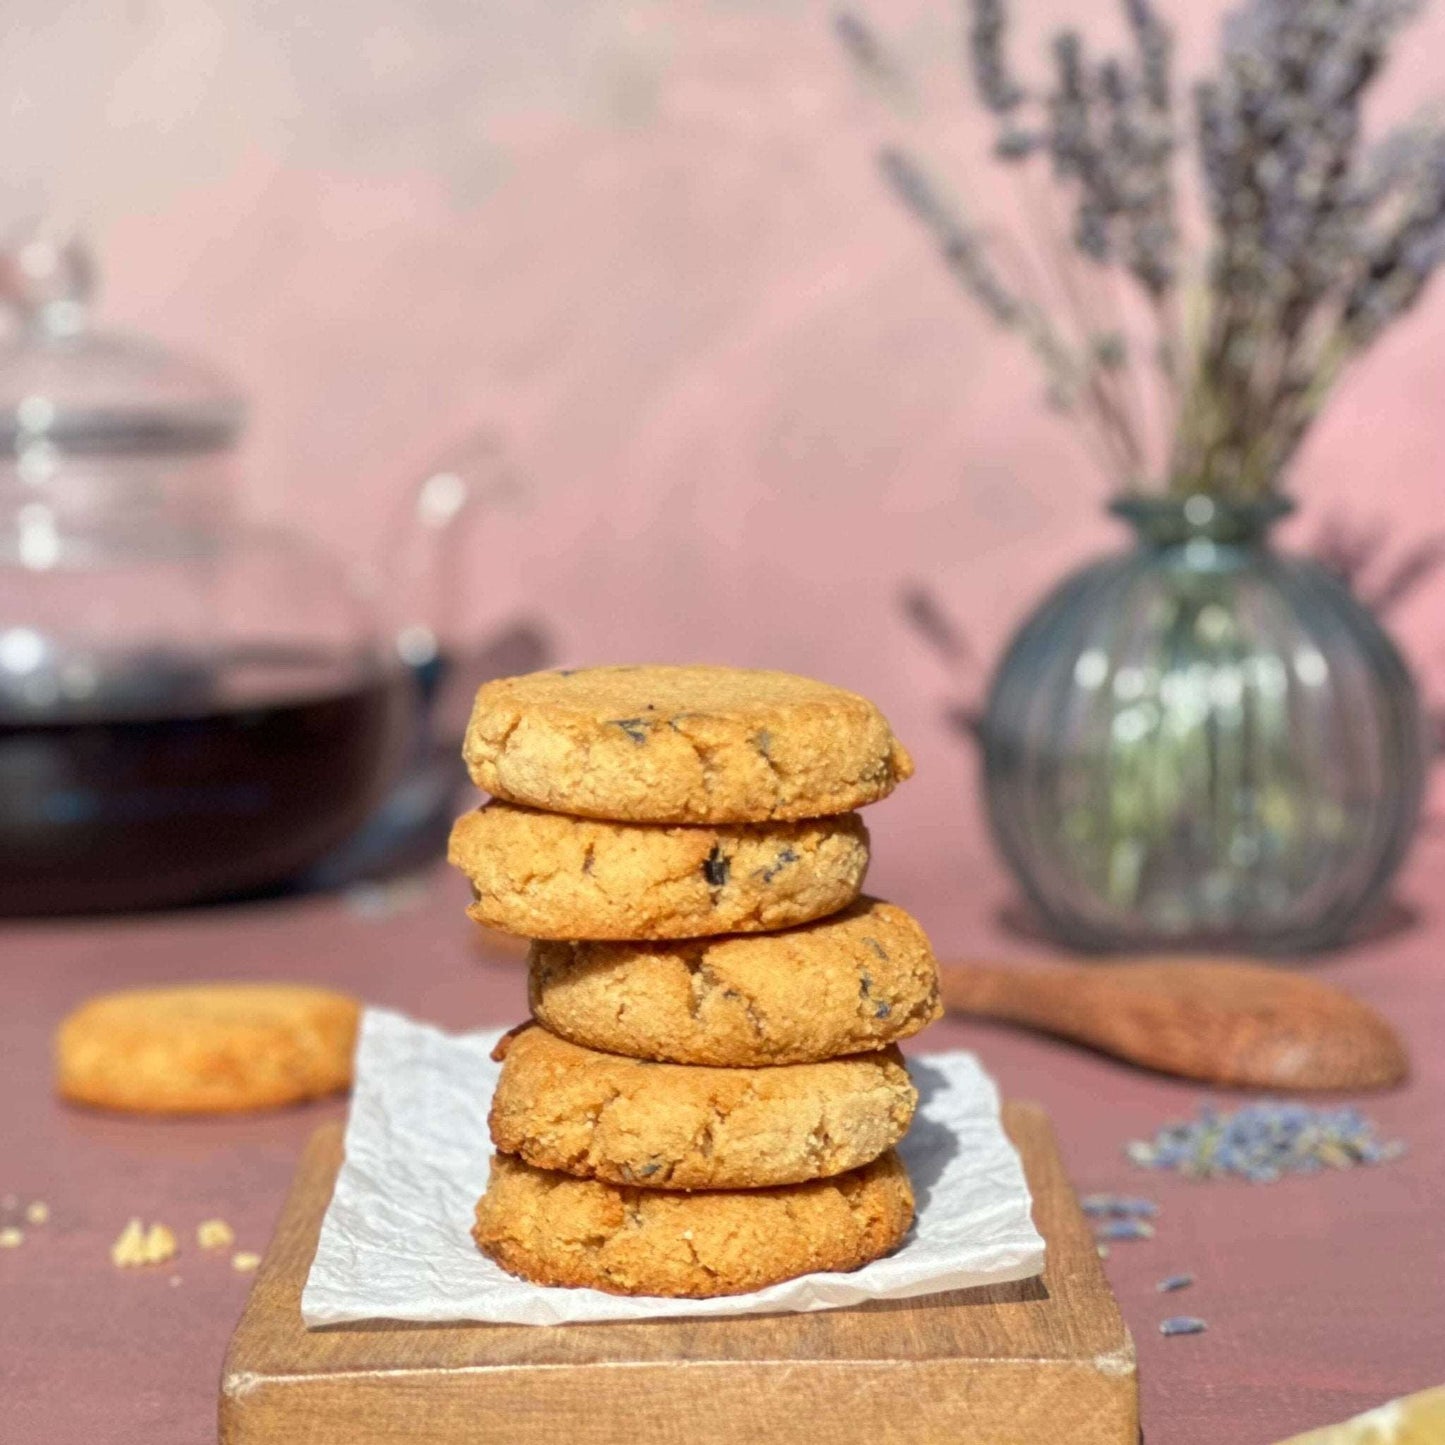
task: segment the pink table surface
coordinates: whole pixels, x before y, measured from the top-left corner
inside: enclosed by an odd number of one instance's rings
[[[105,1117],[57,1105],[49,1090],[51,1032],[67,1009],[96,989],[191,977],[312,978],[348,987],[370,1000],[454,1027],[515,1022],[525,1007],[519,954],[481,948],[462,915],[465,886],[440,867],[385,917],[332,898],[252,905],[130,920],[10,926],[0,931],[0,1194],[47,1201],[52,1217],[17,1249],[0,1251],[0,1440],[6,1445],[191,1445],[213,1438],[216,1387],[223,1349],[244,1302],[249,1278],[194,1247],[194,1225],[216,1215],[234,1225],[239,1248],[263,1249],[305,1138],[320,1123],[343,1115],[340,1101],[236,1121],[156,1122]],[[1188,1183],[1132,1169],[1120,1145],[1196,1108],[1206,1090],[1133,1071],[1082,1051],[991,1026],[946,1021],[927,1035],[926,1048],[976,1048],[1012,1097],[1042,1100],[1053,1116],[1078,1190],[1129,1190],[1156,1198],[1162,1211],[1154,1241],[1115,1246],[1106,1267],[1139,1348],[1144,1427],[1149,1445],[1260,1445],[1445,1379],[1445,1051],[1443,837],[1423,838],[1401,886],[1400,925],[1318,965],[1319,973],[1376,1004],[1403,1028],[1416,1068],[1410,1087],[1367,1104],[1384,1128],[1410,1142],[1408,1157],[1389,1166],[1260,1185]],[[941,954],[1040,952],[997,922],[1007,889],[982,851],[966,855],[956,888],[904,900],[928,923]],[[132,1214],[170,1224],[183,1244],[173,1267],[120,1272],[110,1265],[107,1248]],[[1198,1313],[1210,1324],[1204,1336],[1161,1339],[1157,1321],[1173,1312]],[[1194,1289],[1164,1298],[1153,1284],[1176,1270],[1197,1275]]]

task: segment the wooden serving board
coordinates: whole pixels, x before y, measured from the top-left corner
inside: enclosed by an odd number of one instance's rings
[[[770,1445],[824,1439],[831,1445],[1060,1445],[1135,1445],[1138,1431],[1135,1349],[1102,1273],[1094,1242],[1063,1171],[1048,1121],[1037,1105],[1007,1104],[1003,1120],[1024,1161],[1048,1255],[1042,1279],[814,1313],[552,1326],[360,1324],[307,1331],[300,1322],[300,1296],[342,1155],[342,1127],[329,1125],[313,1136],[223,1366],[220,1396],[220,1445],[680,1445]]]

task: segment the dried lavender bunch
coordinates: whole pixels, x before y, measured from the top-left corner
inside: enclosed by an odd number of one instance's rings
[[[1255,495],[1272,486],[1315,412],[1341,348],[1357,351],[1369,338],[1363,326],[1351,340],[1349,328],[1364,316],[1347,298],[1372,293],[1359,285],[1367,252],[1374,251],[1382,272],[1398,277],[1401,258],[1366,240],[1371,211],[1396,188],[1372,197],[1359,162],[1361,105],[1366,88],[1381,68],[1389,41],[1413,8],[1403,0],[1250,0],[1227,19],[1220,77],[1198,87],[1197,100],[1205,190],[1216,228],[1208,324],[1180,437],[1176,469],[1185,464],[1209,490]]]
[[[890,149],[881,162],[893,189],[934,234],[954,274],[997,321],[1025,336],[1048,370],[1051,400],[1079,415],[1127,486],[1160,481],[1172,491],[1248,499],[1275,487],[1342,370],[1418,300],[1445,255],[1445,122],[1419,120],[1366,147],[1362,137],[1362,102],[1401,26],[1415,11],[1413,0],[1244,0],[1226,19],[1218,73],[1196,86],[1190,120],[1213,243],[1193,264],[1181,244],[1175,164],[1184,129],[1176,113],[1172,35],[1150,0],[1120,0],[1130,39],[1126,54],[1095,57],[1079,32],[1066,29],[1052,39],[1046,83],[1026,84],[1009,62],[1007,0],[964,0],[967,75],[998,128],[995,155],[1024,174],[1041,166],[1069,203],[1067,235],[1032,237],[1045,253],[1062,307],[1049,305],[1001,262],[1002,242],[944,208],[915,157]],[[1100,320],[1098,272],[1112,270],[1131,281],[1146,304],[1153,345],[1135,344],[1118,312]],[[860,65],[884,52],[881,41],[856,15],[839,17],[839,30]],[[1138,423],[1141,410],[1168,418],[1152,455]],[[1157,393],[1156,406],[1139,408],[1132,398]]]
[[[1035,99],[1055,179],[1076,185],[1074,242],[1091,260],[1121,262],[1156,303],[1166,297],[1176,280],[1178,233],[1171,162],[1176,143],[1172,113],[1172,36],[1148,0],[1125,0],[1124,9],[1134,46],[1132,57],[1109,57],[1091,67],[1079,32],[1062,30],[1052,42],[1053,89]],[[976,78],[989,70],[977,37],[1002,35],[1002,25],[981,27],[979,14],[997,9],[1001,0],[973,0]],[[1024,134],[1015,103],[1009,112],[1012,130],[999,140],[1001,154],[1021,158],[1030,151],[1004,145],[1008,134]]]

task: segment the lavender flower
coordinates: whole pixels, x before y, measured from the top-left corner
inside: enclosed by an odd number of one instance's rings
[[[975,85],[984,106],[1002,116],[1006,116],[1025,99],[1025,91],[1009,72],[1004,51],[1006,20],[1003,0],[972,0],[972,24],[970,29],[968,53]]]
[[[1170,76],[1172,57],[1172,37],[1167,27],[1162,23],[1149,0],[1125,0],[1124,8],[1140,57],[1143,88],[1149,104],[1157,112],[1166,116],[1172,107],[1172,89]]]
[[[1124,229],[1123,260],[1151,297],[1160,298],[1175,281],[1177,238],[1170,162],[1174,137],[1166,116],[1154,110],[1148,78],[1135,78],[1119,60],[1107,60],[1099,68],[1099,93],[1107,115],[1106,162],[1111,171],[1108,184]]]
[[[1060,178],[1081,176],[1088,163],[1093,148],[1089,128],[1089,109],[1085,86],[1082,40],[1076,31],[1063,31],[1055,37],[1052,47],[1056,73],[1056,88],[1049,102],[1050,121],[1049,140],[1055,175]]]
[[[1010,72],[1005,52],[1006,14],[1003,0],[970,0],[972,19],[968,34],[967,61],[976,91],[982,103],[999,118],[1001,126],[994,153],[998,159],[1010,163],[1024,161],[1045,143],[1041,131],[1020,125],[1014,115],[1028,97],[1025,89]]]
[[[849,10],[841,9],[834,13],[833,22],[835,34],[860,74],[888,98],[896,101],[908,96],[910,88],[906,77],[883,41],[861,16]]]
[[[1010,128],[1001,132],[995,146],[994,153],[999,159],[1006,161],[1017,161],[1025,159],[1045,144],[1045,139],[1040,133],[1016,128]]]
[[[878,157],[881,172],[900,200],[933,234],[950,268],[980,304],[1001,324],[1012,327],[1019,321],[1019,302],[1003,284],[990,263],[981,239],[945,202],[918,163],[898,148],[885,148]]]
[[[1341,324],[1355,349],[1366,347],[1386,325],[1411,307],[1418,300],[1434,270],[1445,257],[1445,137],[1436,136],[1397,170],[1397,183],[1384,191],[1383,196],[1393,201],[1397,217],[1395,225],[1366,246],[1363,265],[1344,299]]]

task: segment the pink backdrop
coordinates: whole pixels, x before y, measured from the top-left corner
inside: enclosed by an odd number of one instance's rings
[[[519,615],[543,620],[561,660],[714,658],[808,670],[874,694],[919,756],[921,780],[878,814],[879,887],[906,899],[948,880],[978,849],[966,747],[940,723],[941,705],[982,676],[949,677],[900,619],[899,584],[923,578],[961,621],[985,670],[1009,628],[1062,568],[1114,536],[1098,509],[1107,491],[1066,428],[1037,405],[1037,380],[1009,341],[991,333],[936,265],[922,236],[882,193],[871,158],[891,122],[846,68],[822,4],[634,4],[605,0],[523,8],[459,0],[293,7],[199,0],[98,10],[17,0],[0,65],[12,115],[12,203],[82,216],[96,235],[106,276],[105,315],[221,361],[255,398],[246,487],[252,507],[317,531],[357,560],[376,554],[403,483],[475,426],[498,427],[534,498],[477,531],[461,613],[480,632]],[[1298,465],[1294,485],[1315,518],[1336,505],[1405,533],[1437,522],[1445,438],[1445,287],[1352,377]],[[1008,201],[959,86],[954,9],[940,0],[873,7],[925,78],[928,140],[979,214]],[[1445,7],[1411,29],[1378,110],[1400,114],[1432,92],[1431,58],[1445,42]],[[1415,598],[1398,623],[1426,671],[1441,659],[1440,586]],[[1097,3],[1018,0],[1025,57],[1062,14],[1111,22]],[[1172,4],[1188,71],[1212,44],[1218,11]]]

